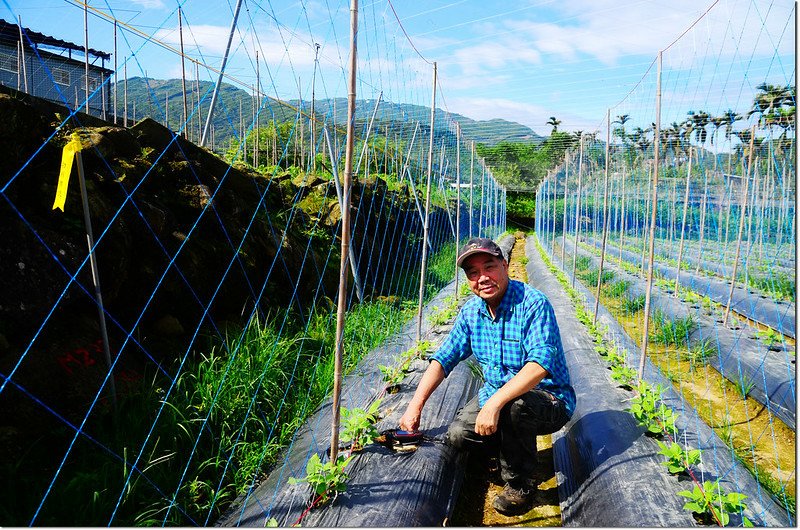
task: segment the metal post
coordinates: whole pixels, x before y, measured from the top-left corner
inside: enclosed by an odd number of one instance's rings
[[[323,126],[323,132],[326,142],[331,160],[337,162],[331,164],[333,177],[340,211],[344,212],[343,195],[342,188],[338,173],[338,161],[335,159],[328,131],[327,126]],[[348,247],[349,253],[348,255],[356,289],[356,292],[359,302],[364,300],[363,289],[359,274],[356,260],[352,245]]]
[[[114,120],[114,124],[117,125],[118,123],[118,71],[117,34],[117,22],[118,21],[114,20],[113,32],[114,44],[114,102],[113,106]]]
[[[318,62],[318,55],[321,45],[314,42],[315,50],[314,66],[312,80],[311,100],[310,123],[310,171],[314,173],[315,167],[315,156],[316,158],[315,146],[315,81]]]
[[[334,366],[333,396],[332,407],[332,429],[330,455],[330,461],[336,462],[338,454],[340,411],[340,402],[342,371],[343,339],[347,298],[347,259],[350,242],[350,189],[352,177],[352,165],[353,152],[356,91],[358,0],[351,0],[351,23],[350,34],[351,42],[349,71],[348,112],[344,183],[343,184],[343,205],[341,227],[340,276],[337,310],[336,343]]]
[[[84,35],[85,39],[84,43],[85,59],[84,63],[85,65],[85,89],[86,97],[85,110],[86,114],[89,114],[89,63],[88,24],[88,0],[84,1]]]
[[[360,155],[355,167],[354,174],[358,176],[362,160],[366,152],[369,138],[373,125],[382,97],[383,91],[381,91],[377,100],[371,116],[367,131],[364,140],[364,144]]]
[[[199,145],[204,147],[210,127],[217,98],[220,90],[229,53],[236,25],[242,2],[242,0],[237,0],[233,18],[226,47],[217,82],[214,88],[208,114]]]
[[[78,171],[79,184],[80,188],[83,210],[90,264],[92,276],[99,316],[99,324],[104,353],[107,369],[111,370],[112,365],[104,309],[100,284],[99,271],[96,258],[94,251],[94,242],[84,170],[81,153],[78,150],[75,154]],[[108,377],[109,385],[109,390],[114,411],[116,414],[117,408],[117,403],[114,376],[111,372]]]
[[[183,129],[182,136],[187,139],[188,128],[187,126],[188,114],[187,93],[186,88],[185,58],[182,25],[182,10],[180,6],[178,8],[179,33],[180,47],[182,76],[182,90],[183,116],[181,128]]]
[[[425,209],[425,219],[423,227],[423,247],[420,277],[420,282],[418,306],[418,316],[417,333],[416,338],[418,344],[421,341],[423,316],[422,318],[425,287],[425,282],[428,253],[429,227],[431,188],[433,155],[434,143],[434,134],[436,93],[437,73],[437,63],[433,62],[433,82],[430,127],[430,138],[428,154],[427,179]]]
[[[127,128],[128,126],[128,89],[127,66],[127,59],[123,65],[124,75],[124,92],[123,96],[124,98],[123,121],[123,126]]]

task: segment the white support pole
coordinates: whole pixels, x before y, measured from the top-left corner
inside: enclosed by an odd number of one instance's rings
[[[203,147],[207,138],[211,124],[216,101],[220,90],[229,53],[236,25],[242,2],[242,0],[237,0],[233,18],[226,47],[217,82],[214,88],[208,114],[199,145]]]
[[[430,138],[428,154],[427,179],[425,207],[425,221],[423,227],[423,247],[420,277],[420,282],[418,306],[418,318],[416,339],[418,344],[421,340],[423,315],[422,317],[423,308],[428,251],[431,189],[434,137],[437,72],[437,63],[433,62],[433,82],[430,127]]]

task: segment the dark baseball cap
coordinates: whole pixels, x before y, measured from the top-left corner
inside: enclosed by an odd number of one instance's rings
[[[463,267],[463,263],[466,258],[477,253],[485,253],[499,258],[504,259],[502,251],[498,245],[491,239],[487,238],[472,238],[462,247],[458,255],[457,264],[459,267]]]

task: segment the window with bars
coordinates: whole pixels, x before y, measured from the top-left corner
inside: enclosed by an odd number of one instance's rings
[[[18,71],[18,64],[17,55],[16,51],[11,51],[9,52],[0,52],[0,70],[12,72],[16,74]]]
[[[63,85],[70,85],[70,72],[66,70],[58,68],[53,68],[52,71],[53,78],[56,83]]]

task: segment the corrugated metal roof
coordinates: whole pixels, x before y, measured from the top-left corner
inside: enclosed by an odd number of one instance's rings
[[[82,53],[85,51],[84,46],[73,43],[37,32],[33,31],[28,28],[22,27],[24,37],[30,42],[39,45],[43,45],[57,47],[64,49],[78,51]],[[15,43],[19,41],[20,31],[19,25],[0,19],[0,42],[8,43],[13,42]],[[89,54],[102,59],[106,60],[110,59],[111,54],[89,48]]]

